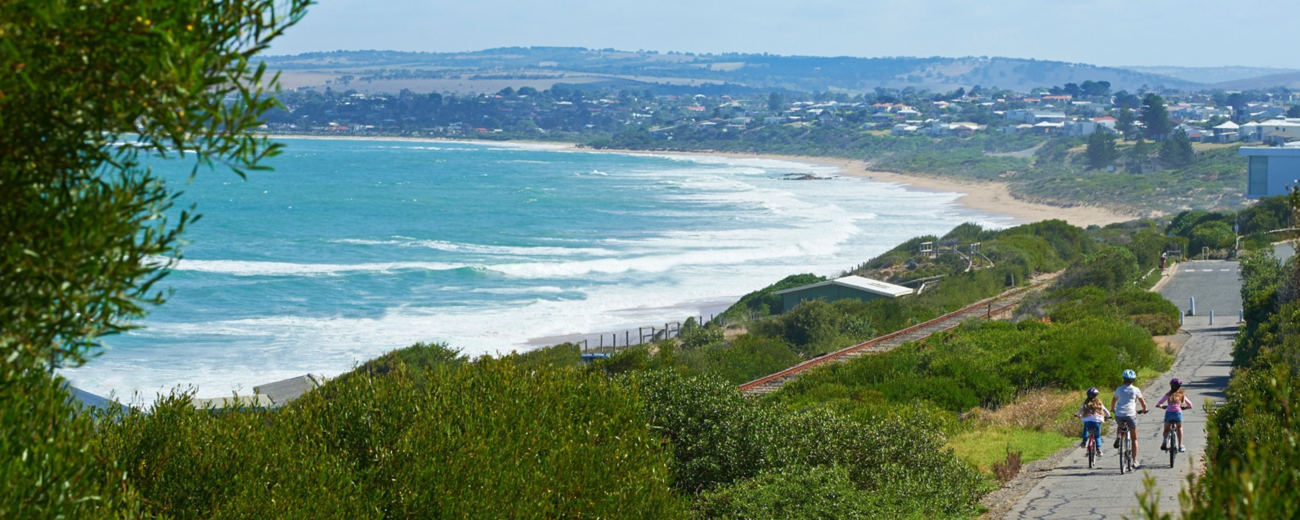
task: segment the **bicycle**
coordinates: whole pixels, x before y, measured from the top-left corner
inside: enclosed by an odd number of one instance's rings
[[[1089,469],[1094,468],[1094,463],[1099,451],[1098,435],[1090,431],[1086,434],[1088,438],[1087,443],[1087,456]]]
[[[1118,422],[1118,434],[1120,441],[1118,452],[1120,463],[1120,475],[1132,470],[1131,449],[1131,440],[1129,437],[1129,432],[1127,426],[1122,422]]]
[[[1178,427],[1182,421],[1167,421],[1168,430],[1164,437],[1164,445],[1169,455],[1170,467],[1174,468],[1176,457],[1179,452],[1179,447],[1182,446],[1182,440],[1178,434]],[[1166,409],[1166,406],[1161,406],[1158,408]]]
[[[1123,474],[1127,472],[1135,471],[1132,450],[1132,443],[1127,426],[1123,421],[1117,421],[1118,436],[1120,440],[1118,452],[1120,463],[1120,473]],[[1137,411],[1138,414],[1147,413],[1144,411]]]
[[[1101,424],[1097,422],[1095,431],[1087,425],[1094,424],[1085,422],[1084,426],[1085,444],[1087,452],[1088,466],[1090,469],[1094,468],[1095,462],[1100,453],[1100,448]],[[1080,417],[1077,413],[1075,416]]]

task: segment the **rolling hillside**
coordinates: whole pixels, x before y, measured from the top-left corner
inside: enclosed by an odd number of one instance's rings
[[[1110,82],[1114,90],[1163,87],[1179,89],[1199,88],[1201,84],[1174,77],[1132,70],[1062,62],[1004,58],[885,57],[881,58],[784,56],[761,54],[688,54],[544,47],[502,48],[460,53],[422,53],[387,51],[342,51],[266,57],[270,68],[284,72],[286,87],[296,87],[343,83],[359,90],[386,90],[488,92],[502,84],[543,88],[550,84],[603,82],[690,85],[721,83],[764,89],[864,92],[879,87],[928,89],[937,92],[978,85],[1022,90],[1088,80]]]

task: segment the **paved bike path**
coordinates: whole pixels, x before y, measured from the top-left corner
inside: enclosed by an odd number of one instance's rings
[[[1205,421],[1202,404],[1207,400],[1222,402],[1231,369],[1231,347],[1237,328],[1235,323],[1240,304],[1240,283],[1235,262],[1206,261],[1181,263],[1177,274],[1158,291],[1181,309],[1187,310],[1189,298],[1196,298],[1198,316],[1188,317],[1183,329],[1191,334],[1170,371],[1154,381],[1139,381],[1152,412],[1138,417],[1141,471],[1120,475],[1118,471],[1118,457],[1113,447],[1113,428],[1104,444],[1105,454],[1094,469],[1088,469],[1085,449],[1077,448],[1070,453],[1005,515],[1005,519],[1100,519],[1137,518],[1138,492],[1142,491],[1144,478],[1149,475],[1156,480],[1162,512],[1178,511],[1177,494],[1200,459],[1206,442]],[[1160,451],[1163,411],[1153,406],[1168,389],[1168,380],[1174,377],[1182,378],[1190,400],[1197,404],[1197,410],[1184,413],[1187,453],[1179,454],[1175,467],[1169,468],[1167,453]],[[1216,311],[1214,325],[1208,324],[1209,310]]]

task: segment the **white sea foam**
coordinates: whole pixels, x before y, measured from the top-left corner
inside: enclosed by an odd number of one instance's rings
[[[306,276],[337,275],[355,272],[388,272],[404,270],[444,271],[472,267],[467,265],[432,262],[394,262],[351,264],[326,264],[223,260],[203,260],[183,259],[173,269],[183,271],[190,271],[226,274],[238,276]]]
[[[425,240],[406,237],[394,237],[386,240],[354,239],[337,239],[330,242],[348,244],[426,248],[440,251],[505,256],[559,256],[582,255],[601,256],[617,254],[617,252],[608,249],[584,247],[567,248],[563,247],[529,246],[502,246],[462,243],[439,240]]]

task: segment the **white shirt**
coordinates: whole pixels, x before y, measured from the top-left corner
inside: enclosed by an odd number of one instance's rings
[[[1135,417],[1137,414],[1137,400],[1143,398],[1141,390],[1134,385],[1122,385],[1114,390],[1114,395],[1117,400],[1114,412],[1116,416],[1123,417]]]

